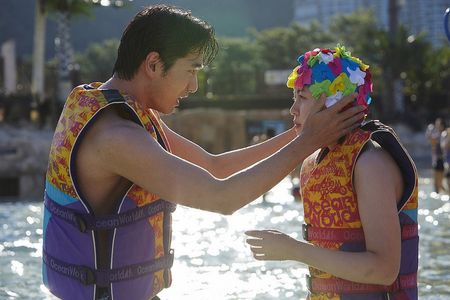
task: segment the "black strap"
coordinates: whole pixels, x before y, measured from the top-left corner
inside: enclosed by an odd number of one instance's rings
[[[42,255],[44,263],[51,269],[58,273],[82,282],[85,285],[92,284],[95,282],[95,278],[94,274],[90,268],[85,266],[70,264],[56,258],[50,255],[44,250]]]
[[[166,256],[149,261],[118,268],[106,270],[95,270],[89,267],[85,266],[68,263],[58,259],[50,255],[44,250],[43,253],[43,260],[47,267],[61,274],[81,282],[82,284],[87,285],[95,284],[99,286],[107,287],[111,283],[125,280],[129,280],[155,272],[162,269],[167,269],[172,267],[174,258],[174,252],[172,249]]]
[[[150,122],[151,122],[157,136],[157,140],[160,145],[167,151],[168,151],[168,149],[158,129],[154,123],[150,116],[149,115]]]
[[[405,188],[400,201],[397,206],[398,210],[401,210],[402,208],[412,195],[416,186],[416,176],[417,176],[415,167],[412,161],[406,152],[393,129],[377,120],[366,122],[361,128],[361,129],[372,132],[372,139],[381,145],[381,147],[389,153],[395,161],[400,169],[405,183]]]
[[[103,94],[108,103],[126,103],[126,101],[122,95],[118,90],[102,90],[102,94]],[[166,151],[168,150],[161,136],[156,126],[150,116],[148,116],[149,119],[156,133],[158,142]],[[142,125],[138,116],[131,108],[127,107],[130,111],[132,114],[134,118],[133,120],[140,125]]]
[[[128,225],[149,217],[163,211],[168,212],[173,212],[176,208],[176,204],[160,199],[146,205],[135,208],[119,214],[109,215],[110,216],[95,217],[89,214],[83,214],[61,205],[54,201],[45,193],[44,205],[52,214],[62,219],[71,224],[83,232],[87,230],[105,230],[112,229]]]

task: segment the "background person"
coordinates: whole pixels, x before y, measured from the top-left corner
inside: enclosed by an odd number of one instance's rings
[[[446,180],[446,184],[447,192],[450,196],[450,127],[445,130],[444,130],[441,135],[441,140],[440,144],[443,151],[444,169],[444,175]]]
[[[443,150],[441,146],[441,136],[445,129],[445,121],[441,118],[437,118],[433,124],[428,125],[426,133],[426,136],[431,146],[431,152],[433,174],[434,184],[434,189],[436,193],[440,193],[440,192],[445,190],[443,185],[444,171],[444,163]]]

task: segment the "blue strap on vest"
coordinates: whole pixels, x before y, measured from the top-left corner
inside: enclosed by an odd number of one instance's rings
[[[107,230],[125,226],[163,211],[168,212],[173,212],[176,208],[176,204],[160,199],[146,205],[132,209],[122,213],[118,214],[99,217],[95,217],[89,214],[83,214],[61,205],[54,201],[45,193],[44,205],[52,214],[62,219],[71,224],[80,230],[80,232],[84,232],[87,230]]]
[[[90,285],[95,284],[99,286],[106,287],[111,283],[119,281],[128,280],[143,276],[158,271],[158,270],[172,268],[174,257],[174,252],[172,248],[169,252],[169,254],[157,259],[141,263],[113,269],[109,270],[108,269],[102,270],[94,270],[86,266],[71,264],[58,259],[52,256],[45,251],[43,251],[43,261],[47,266],[56,272],[79,281],[85,285]]]

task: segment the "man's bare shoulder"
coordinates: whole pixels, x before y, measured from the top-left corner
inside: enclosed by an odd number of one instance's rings
[[[138,135],[145,135],[146,133],[144,128],[131,120],[124,118],[120,113],[118,109],[112,106],[104,109],[99,115],[89,130],[86,138],[99,147],[107,147],[122,142],[126,142]]]
[[[94,163],[99,167],[111,165],[116,159],[122,159],[133,148],[143,146],[139,144],[152,144],[152,139],[143,127],[128,119],[123,118],[115,107],[108,107],[101,112],[93,123],[88,129],[84,137],[80,146],[80,159]]]
[[[134,143],[143,137],[148,135],[142,127],[135,123],[122,117],[115,107],[110,106],[101,111],[86,130],[78,148],[75,161],[79,187],[91,205],[97,213],[107,213],[114,203],[111,199],[120,199],[129,187],[130,183],[123,174],[127,174],[125,169],[129,164],[127,160],[130,152],[132,152]]]

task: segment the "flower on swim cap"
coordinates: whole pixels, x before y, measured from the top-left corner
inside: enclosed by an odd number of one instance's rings
[[[334,104],[346,96],[356,92],[358,95],[356,103],[367,107],[371,103],[370,92],[372,92],[372,81],[369,66],[363,63],[359,58],[351,56],[350,52],[346,50],[344,46],[339,45],[334,49],[315,49],[299,56],[297,60],[300,65],[296,67],[288,77],[287,87],[300,90],[307,85],[314,98],[319,98],[324,92],[327,96],[326,105],[328,107]]]

